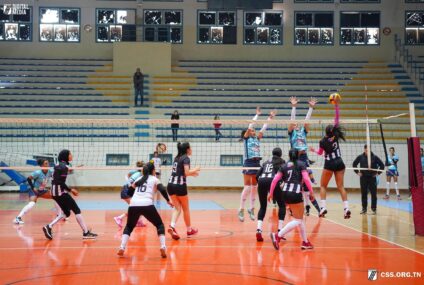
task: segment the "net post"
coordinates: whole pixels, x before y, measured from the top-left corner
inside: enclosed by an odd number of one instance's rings
[[[415,110],[414,103],[409,103],[410,118],[411,136],[413,138],[417,136],[416,133],[416,127]]]

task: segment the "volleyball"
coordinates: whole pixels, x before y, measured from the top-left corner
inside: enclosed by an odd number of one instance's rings
[[[158,154],[161,154],[166,153],[167,149],[166,145],[163,143],[158,143],[156,147],[156,152],[157,150]]]
[[[329,103],[334,104],[332,105],[339,103],[341,101],[341,97],[339,93],[332,93],[331,95],[330,93],[329,99]]]

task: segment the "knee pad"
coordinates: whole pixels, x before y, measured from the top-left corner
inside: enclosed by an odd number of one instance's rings
[[[157,227],[157,231],[158,235],[164,235],[165,233],[165,228],[163,223],[161,224]]]

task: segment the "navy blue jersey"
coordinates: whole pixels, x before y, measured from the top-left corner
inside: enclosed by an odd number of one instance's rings
[[[176,157],[174,160],[171,176],[168,182],[172,184],[177,184],[181,185],[186,184],[186,179],[184,165],[188,165],[190,168],[190,158],[186,155],[184,155],[180,157]]]
[[[325,152],[325,159],[328,161],[334,160],[337,158],[341,157],[341,153],[338,140],[334,137],[328,138],[329,137],[325,137],[320,141],[319,145]]]
[[[303,162],[298,160],[295,165],[294,163],[290,161],[282,165],[279,171],[280,172],[281,172],[283,176],[282,180],[284,181],[283,191],[293,192],[300,193],[301,191],[302,186],[303,182],[302,172],[303,170],[307,170],[306,164]]]

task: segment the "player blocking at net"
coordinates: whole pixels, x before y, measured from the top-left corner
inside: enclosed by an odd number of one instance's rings
[[[160,251],[162,258],[166,258],[165,227],[161,218],[154,205],[154,198],[157,191],[159,191],[171,207],[174,207],[168,196],[166,189],[158,178],[157,178],[154,164],[149,162],[143,168],[143,176],[139,177],[132,185],[129,191],[129,195],[132,196],[129,204],[127,221],[121,240],[121,244],[117,254],[119,256],[123,256],[130,236],[140,217],[143,216],[156,227],[160,242]]]
[[[253,122],[249,124],[247,129],[242,131],[241,138],[244,143],[244,159],[243,167],[255,167],[260,168],[261,153],[260,152],[260,141],[269,124],[265,123],[257,135],[255,129],[254,130],[255,123]],[[255,219],[254,208],[257,192],[257,179],[256,177],[257,169],[247,169],[243,171],[244,186],[240,200],[240,207],[238,213],[238,217],[241,222],[244,222],[244,209],[247,198],[250,197],[250,207],[248,210],[249,217],[253,222]],[[261,113],[260,107],[256,107],[256,114],[252,120],[256,121]],[[276,116],[276,110],[272,110],[269,114],[268,121],[270,121]]]

